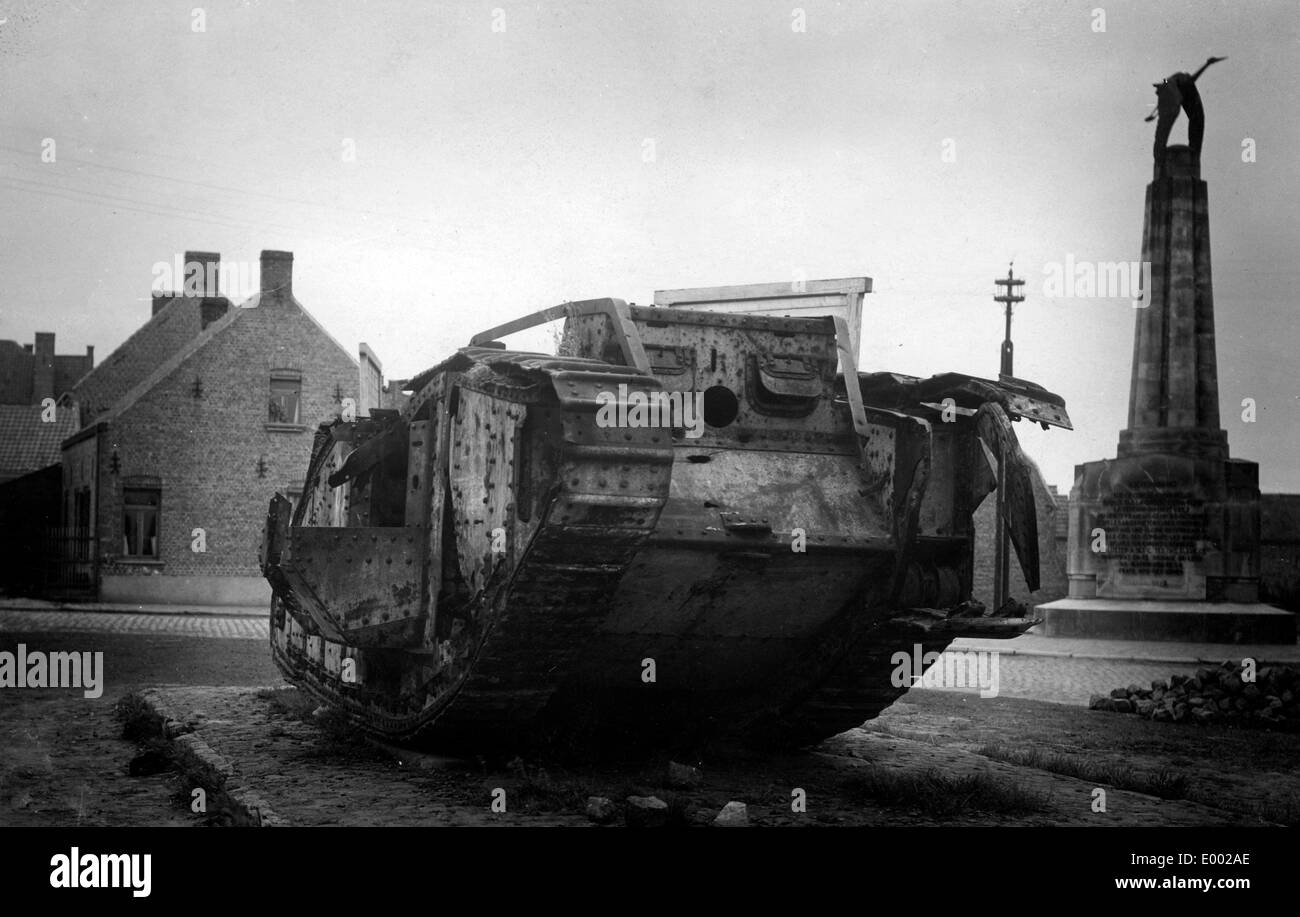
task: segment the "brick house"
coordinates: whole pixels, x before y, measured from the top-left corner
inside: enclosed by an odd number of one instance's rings
[[[81,409],[83,427],[63,442],[63,515],[65,527],[85,533],[90,547],[66,551],[69,561],[81,559],[101,602],[256,605],[269,602],[270,589],[258,570],[258,553],[268,501],[274,493],[300,494],[316,425],[340,414],[344,398],[358,398],[359,364],[292,296],[292,253],[263,251],[259,294],[240,306],[201,288],[195,295],[155,294],[151,319],[74,388],[72,396]],[[216,254],[186,253],[186,261],[219,262]]]

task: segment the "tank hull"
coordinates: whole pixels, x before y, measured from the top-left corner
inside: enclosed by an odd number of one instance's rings
[[[301,504],[271,503],[262,563],[273,588],[271,651],[287,678],[385,739],[481,752],[547,745],[627,751],[735,743],[761,746],[806,744],[858,725],[883,710],[912,685],[898,677],[898,655],[939,653],[961,634],[1014,637],[1034,623],[1023,617],[990,615],[970,599],[971,513],[992,485],[983,441],[1006,435],[1006,393],[965,383],[948,385],[968,407],[951,425],[933,425],[906,382],[859,377],[831,322],[646,311],[606,300],[599,308],[567,308],[570,353],[555,358],[473,345],[414,381],[411,401],[400,411],[321,427]],[[610,422],[611,391],[619,407],[701,389],[706,423],[691,437],[689,412],[674,425]]]

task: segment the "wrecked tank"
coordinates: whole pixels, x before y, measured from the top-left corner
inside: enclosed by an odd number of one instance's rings
[[[316,435],[304,492],[295,507],[281,494],[271,500],[262,550],[262,568],[272,587],[272,651],[287,679],[380,738],[455,750],[505,750],[561,741],[601,748],[804,745],[861,725],[908,690],[893,655],[941,652],[958,636],[1014,637],[1034,624],[1019,606],[991,610],[972,600],[972,513],[997,484],[997,463],[1004,460],[1011,536],[1030,590],[1038,587],[1037,531],[1030,471],[1011,426],[1017,419],[1070,428],[1062,399],[1022,379],[859,373],[842,318],[788,318],[636,306],[604,298],[560,305],[479,334],[455,354],[409,382],[405,407],[322,425]],[[495,339],[562,318],[564,330],[558,356],[508,350]]]

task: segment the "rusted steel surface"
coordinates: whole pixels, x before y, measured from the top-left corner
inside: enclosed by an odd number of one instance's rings
[[[291,519],[282,501],[269,508],[263,567],[273,587],[272,642],[275,658],[290,680],[338,707],[377,735],[456,747],[492,747],[587,735],[607,745],[690,744],[725,739],[759,744],[809,742],[862,723],[905,691],[890,680],[895,651],[941,651],[957,635],[1014,635],[1033,622],[991,618],[971,602],[972,514],[991,486],[989,453],[1019,456],[1007,414],[1069,424],[1059,398],[1021,381],[858,373],[834,321],[631,307],[615,299],[560,306],[477,335],[473,344],[409,383],[413,393],[403,410],[330,425],[318,433],[303,498]],[[566,318],[561,354],[553,357],[501,349],[494,338],[554,318]],[[610,406],[671,402],[679,411],[656,425],[608,422]]]
[[[1007,493],[1006,510],[1007,526],[1024,574],[1027,587],[1031,592],[1039,589],[1039,570],[1037,516],[1035,509],[1032,472],[1016,438],[1010,422],[1000,405],[986,401],[976,412],[976,427],[981,439],[988,444],[996,459],[1006,465],[1004,480]]]

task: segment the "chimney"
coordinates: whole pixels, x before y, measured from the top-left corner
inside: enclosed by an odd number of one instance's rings
[[[220,254],[211,252],[185,252],[183,270],[184,283],[182,289],[182,295],[189,297],[214,296],[218,295]]]
[[[153,291],[152,296],[152,315],[156,315],[172,301],[176,297],[176,293],[169,291]]]
[[[227,313],[230,304],[225,297],[204,297],[200,304],[201,329],[205,329],[213,322],[219,319]]]
[[[261,296],[259,304],[267,304],[268,300],[273,301],[292,300],[292,274],[293,254],[290,252],[263,250],[260,257],[260,284]]]
[[[35,346],[33,366],[32,392],[34,399],[38,400],[47,397],[55,397],[54,386],[55,380],[54,365],[55,333],[37,332],[35,336]]]

